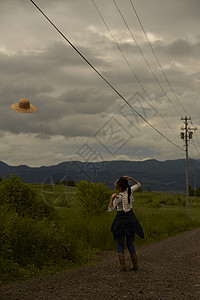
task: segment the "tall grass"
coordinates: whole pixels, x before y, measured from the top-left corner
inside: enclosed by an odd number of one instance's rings
[[[186,209],[184,205],[185,196],[169,194],[148,192],[143,192],[141,193],[136,193],[133,209],[144,230],[145,239],[143,240],[136,236],[135,239],[136,246],[138,245],[145,244],[167,238],[184,231],[200,226],[200,199],[198,198],[196,207],[190,206],[190,218],[186,218]],[[85,244],[96,251],[112,250],[116,248],[116,244],[110,231],[111,225],[115,215],[115,212],[111,213],[106,212],[102,215],[98,216],[88,216],[83,214],[79,207],[76,205],[68,209],[63,208],[59,210],[59,214],[64,226],[68,227],[78,239],[82,241],[82,245]],[[166,204],[163,204],[163,198]]]
[[[59,209],[60,218],[60,222],[62,223],[64,227],[67,227],[74,237],[75,239],[79,240],[82,246],[87,249],[88,247],[94,251],[101,251],[113,249],[115,245],[110,229],[112,223],[113,215],[112,216],[106,211],[104,215],[96,216],[92,216],[84,215],[82,211],[78,207],[73,209]]]

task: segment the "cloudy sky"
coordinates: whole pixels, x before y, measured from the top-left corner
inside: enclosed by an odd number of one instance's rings
[[[0,130],[0,160],[11,165],[25,164],[31,166],[53,165],[65,161],[77,160],[86,161],[116,160],[120,159],[143,160],[150,158],[161,160],[181,158],[185,157],[183,142],[180,138],[180,130],[184,123],[180,118],[187,115],[192,117],[193,126],[200,128],[199,111],[200,72],[199,68],[200,50],[199,16],[200,0],[93,0],[35,0],[35,2],[68,39],[95,68],[116,90],[115,92],[82,58],[52,26],[29,0],[0,0],[0,30],[1,34],[0,53],[0,103],[1,107]],[[31,114],[24,114],[13,111],[9,106],[26,97],[38,110]],[[190,145],[190,157],[199,159],[198,129]],[[151,49],[133,9],[134,7],[153,49]],[[131,108],[124,100],[130,103]]]

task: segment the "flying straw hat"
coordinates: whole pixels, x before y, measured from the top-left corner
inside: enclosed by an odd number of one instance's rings
[[[25,113],[31,113],[36,111],[38,109],[33,105],[31,105],[29,100],[27,99],[20,99],[18,103],[12,104],[11,107],[12,109],[18,112]]]

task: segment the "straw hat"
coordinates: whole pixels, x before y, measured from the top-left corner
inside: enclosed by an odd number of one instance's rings
[[[12,104],[11,107],[12,109],[18,112],[25,113],[31,113],[36,111],[38,109],[33,105],[31,105],[29,100],[27,99],[20,99],[18,103]]]

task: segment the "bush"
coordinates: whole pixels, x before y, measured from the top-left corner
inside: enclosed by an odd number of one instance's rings
[[[21,280],[25,278],[27,274],[27,272],[16,263],[10,260],[0,257],[0,271],[1,269],[0,276],[0,283],[5,283],[10,281]]]
[[[98,216],[102,214],[104,214],[107,209],[109,201],[109,199],[112,193],[111,192],[103,183],[90,183],[85,181],[81,181],[77,186],[77,197],[81,207],[84,213],[91,216]]]
[[[58,214],[54,208],[38,198],[37,191],[28,184],[22,183],[18,177],[12,176],[10,179],[3,178],[0,184],[0,275],[0,283],[30,278],[34,276],[58,271],[75,264],[81,264],[89,259],[93,252],[86,244],[80,246],[80,239],[75,238],[72,231],[67,226],[63,226],[63,222],[58,218]]]
[[[41,269],[46,265],[54,264],[58,264],[61,259],[63,260],[72,261],[74,260],[73,251],[71,248],[71,238],[67,232],[63,233],[59,229],[55,227],[54,223],[47,222],[41,221],[36,221],[31,219],[21,218],[17,217],[12,223],[10,227],[10,231],[9,235],[12,252],[12,257],[13,261],[17,262],[20,266],[25,267],[29,265],[33,265],[40,269]]]
[[[9,210],[15,210],[16,214],[23,217],[27,216],[33,218],[37,218],[41,219],[45,217],[49,218],[54,216],[55,211],[54,207],[43,201],[39,199],[37,191],[28,184],[21,182],[20,178],[16,176],[11,175],[11,179],[2,178],[2,181],[0,183],[0,205],[7,205]]]
[[[78,242],[73,240],[74,239],[70,231],[66,228],[62,228],[56,225],[55,221],[50,221],[46,219],[40,220],[17,216],[14,212],[9,212],[0,206],[1,218],[3,214],[3,222],[0,222],[0,282],[7,282],[15,280],[27,279],[40,274],[58,270],[75,263],[79,263],[82,258],[76,250]]]

